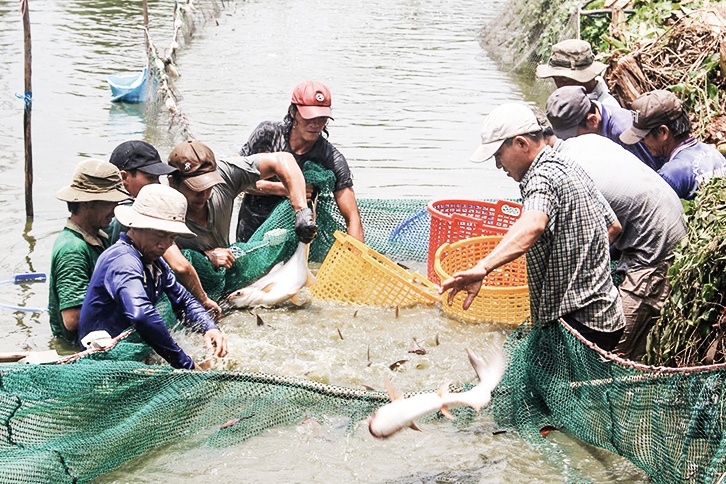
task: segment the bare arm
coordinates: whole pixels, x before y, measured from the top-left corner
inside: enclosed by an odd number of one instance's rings
[[[288,193],[285,187],[281,182],[277,182],[265,180],[258,180],[254,189],[248,189],[244,192],[256,195],[274,195],[287,197]],[[313,189],[313,185],[307,183],[306,188],[306,198],[309,199],[312,197]]]
[[[76,307],[68,308],[61,311],[61,315],[63,324],[67,330],[72,331],[77,331],[78,327],[81,309],[81,305]]]
[[[614,220],[616,221],[608,227],[608,231],[609,243],[612,244],[616,240],[622,231],[622,226],[618,220]]]
[[[260,155],[260,178],[264,180],[273,176],[277,176],[285,187],[292,206],[295,211],[299,210],[306,207],[306,184],[303,175],[292,154],[284,152],[268,153]]]
[[[348,187],[341,190],[334,192],[334,196],[339,209],[346,222],[347,229],[347,233],[358,240],[364,243],[364,233],[359,210],[357,205],[354,191],[352,187]]]
[[[163,255],[164,259],[173,271],[180,284],[186,288],[200,303],[204,308],[211,312],[212,317],[217,321],[221,317],[222,311],[217,303],[208,297],[207,293],[205,292],[195,269],[190,262],[186,259],[177,246],[172,244]]]
[[[449,289],[453,289],[448,296],[448,303],[452,305],[455,295],[462,289],[467,291],[468,295],[462,306],[464,310],[468,309],[481,288],[482,281],[489,272],[523,255],[539,238],[545,230],[548,218],[546,213],[538,211],[527,211],[512,225],[507,233],[491,253],[481,260],[471,269],[455,273],[448,279],[442,282],[439,292],[442,293]]]
[[[277,182],[265,180],[258,180],[254,188],[245,189],[245,193],[257,195],[269,195],[288,196],[287,191],[284,186],[281,182]]]

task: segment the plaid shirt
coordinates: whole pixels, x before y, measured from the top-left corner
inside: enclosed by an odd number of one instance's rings
[[[595,331],[611,332],[625,326],[619,295],[611,280],[609,266],[610,261],[607,229],[617,218],[590,178],[578,164],[546,147],[536,158],[520,182],[524,210],[535,210],[547,214],[548,221],[544,232],[527,252],[527,265],[532,316],[535,322],[548,323],[568,314]]]

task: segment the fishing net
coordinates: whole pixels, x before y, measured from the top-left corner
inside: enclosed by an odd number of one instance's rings
[[[217,299],[248,285],[266,273],[277,263],[287,261],[295,251],[298,241],[294,228],[294,211],[288,200],[281,202],[247,242],[236,242],[229,247],[237,258],[231,269],[214,268],[203,253],[186,249],[182,251],[196,269],[202,284],[209,297]],[[364,226],[367,245],[395,260],[423,262],[427,257],[430,218],[425,209],[427,200],[403,200],[359,199],[358,204]],[[338,209],[332,193],[335,181],[334,173],[308,161],[303,168],[303,173],[308,184],[314,185],[319,193],[316,206],[316,222],[319,228],[318,235],[311,244],[309,258],[310,262],[322,262],[335,241],[333,234],[336,230],[346,231],[345,219]]]
[[[10,483],[41,482],[86,482],[151,449],[183,441],[187,447],[222,447],[239,444],[267,429],[297,424],[311,417],[320,422],[344,419],[349,432],[389,398],[381,392],[323,384],[303,378],[231,371],[189,371],[149,365],[133,360],[144,357],[133,332],[127,334],[109,351],[93,351],[60,365],[0,365],[0,481]],[[716,482],[726,471],[726,440],[721,415],[726,365],[685,369],[653,368],[614,358],[590,346],[562,324],[519,327],[504,345],[511,362],[489,408],[500,426],[515,430],[571,481],[581,482],[582,477],[569,467],[561,449],[539,433],[544,427],[555,427],[589,443],[626,457],[647,472],[654,482]],[[476,415],[469,409],[457,409],[457,428],[468,427]],[[468,385],[452,391],[467,391]]]
[[[726,471],[726,438],[722,415],[722,403],[726,395],[724,384],[726,365],[678,369],[646,366],[613,357],[583,341],[563,324],[552,324],[545,326],[521,326],[511,335],[505,346],[510,362],[502,381],[495,391],[491,408],[497,423],[505,427],[516,428],[520,435],[537,448],[556,465],[564,466],[564,461],[554,445],[541,435],[540,430],[547,427],[562,429],[582,440],[625,457],[647,472],[655,483],[690,482],[716,482]]]

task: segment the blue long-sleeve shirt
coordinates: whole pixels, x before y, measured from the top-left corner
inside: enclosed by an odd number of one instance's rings
[[[149,266],[145,266],[140,253],[133,245],[126,233],[122,233],[116,243],[101,254],[96,264],[80,314],[78,337],[79,343],[88,333],[98,330],[105,330],[114,338],[132,325],[144,340],[173,367],[192,369],[195,363],[174,341],[155,306],[162,293],[166,293],[176,313],[184,312],[182,320],[196,332],[203,333],[211,329],[218,329],[211,318],[195,298],[177,282],[170,268],[161,257]]]

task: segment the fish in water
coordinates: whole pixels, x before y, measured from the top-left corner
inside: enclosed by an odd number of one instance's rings
[[[376,410],[369,419],[369,431],[375,438],[386,438],[407,427],[420,431],[414,420],[431,413],[439,411],[449,419],[454,419],[448,409],[461,406],[469,406],[478,411],[489,403],[492,391],[498,384],[502,377],[505,367],[505,360],[502,352],[496,352],[490,356],[488,363],[468,349],[466,349],[469,359],[479,379],[479,383],[469,391],[458,393],[449,393],[447,383],[442,384],[437,392],[419,394],[405,399],[389,382],[385,381],[392,402]]]
[[[300,242],[293,256],[285,263],[281,262],[276,265],[264,276],[252,284],[230,294],[227,298],[228,302],[236,308],[253,307],[261,306],[266,307],[272,307],[289,299],[296,305],[302,304],[296,297],[301,288],[315,283],[315,278],[309,270],[307,262],[309,246]]]

